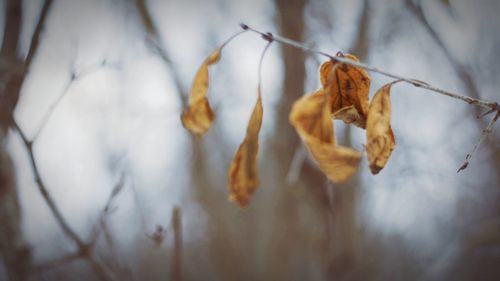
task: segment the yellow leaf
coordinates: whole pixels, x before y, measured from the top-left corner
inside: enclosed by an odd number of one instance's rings
[[[259,146],[258,138],[262,122],[263,110],[260,90],[258,90],[258,98],[249,121],[247,128],[245,139],[240,145],[230,165],[228,172],[228,177],[229,199],[243,207],[249,203],[250,197],[258,187],[259,181],[257,170],[257,157]]]
[[[359,152],[350,148],[337,145],[335,139],[331,117],[330,96],[326,95],[327,90],[321,89],[310,95],[305,95],[294,103],[289,118],[291,123],[295,128],[313,157],[318,163],[320,168],[332,182],[341,182],[347,180],[352,174],[356,172],[361,156]]]
[[[352,117],[354,115],[358,116],[357,121],[351,123],[364,129],[366,125],[366,120],[368,113],[368,99],[370,84],[370,79],[368,74],[364,69],[335,61],[331,60],[322,64],[320,68],[320,80],[324,89],[329,89],[328,93],[331,97],[331,112],[336,113],[338,112],[347,113]],[[358,62],[359,61],[354,55],[346,54],[342,57]],[[332,117],[345,121],[345,115],[337,114]],[[346,108],[350,106],[354,107]]]
[[[181,119],[184,127],[196,135],[202,135],[206,133],[212,124],[214,118],[214,114],[210,106],[206,95],[208,90],[209,80],[209,75],[208,68],[209,66],[218,62],[221,55],[221,49],[219,48],[208,56],[198,70],[196,74],[192,85],[188,108],[183,113]]]
[[[396,144],[393,132],[390,123],[391,110],[390,91],[393,82],[384,86],[376,92],[370,104],[366,130],[367,140],[366,148],[370,170],[371,170],[372,174],[377,174],[386,164]]]

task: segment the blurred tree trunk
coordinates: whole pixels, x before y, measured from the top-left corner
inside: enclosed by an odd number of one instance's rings
[[[241,236],[250,233],[252,225],[248,225],[245,219],[237,216],[251,216],[255,214],[241,212],[238,207],[228,202],[225,184],[225,179],[218,177],[210,161],[210,153],[216,153],[222,147],[207,147],[207,143],[215,139],[215,143],[220,143],[218,134],[213,132],[217,130],[217,123],[207,135],[202,138],[189,134],[189,144],[192,155],[189,163],[190,177],[188,184],[192,194],[193,200],[203,211],[206,221],[205,225],[198,225],[197,229],[205,233],[206,239],[199,244],[184,245],[180,254],[184,259],[177,274],[188,280],[210,279],[227,280],[244,280],[245,276],[250,279],[252,263],[235,263],[235,261],[244,259],[247,261],[254,257],[248,252],[252,247],[254,240],[241,243]],[[148,37],[147,43],[157,52],[172,77],[183,108],[188,104],[188,92],[184,89],[179,75],[173,66],[171,57],[168,48],[162,43],[158,29],[145,0],[135,0],[134,3]],[[196,262],[196,271],[191,270]]]
[[[341,280],[348,279],[357,273],[357,268],[360,262],[360,258],[359,254],[362,243],[362,237],[360,231],[358,222],[359,212],[360,186],[359,172],[354,175],[346,182],[338,184],[332,184],[328,187],[330,190],[329,196],[330,202],[330,219],[326,238],[328,251],[326,260],[327,274],[329,280]],[[347,146],[352,147],[352,142],[350,137],[351,131],[351,127],[345,127],[345,139],[343,143]]]
[[[23,237],[21,229],[21,213],[16,185],[15,174],[13,164],[5,147],[6,143],[6,137],[7,129],[3,126],[0,131],[0,254],[10,280],[27,280],[30,267],[30,251]]]
[[[310,161],[305,161],[299,172],[298,182],[294,183],[287,182],[287,177],[294,154],[302,144],[296,132],[289,122],[288,118],[293,102],[304,94],[305,76],[305,55],[303,51],[284,45],[280,45],[283,61],[282,97],[276,109],[275,124],[275,130],[262,154],[267,156],[269,160],[265,163],[263,188],[272,189],[269,205],[270,225],[271,232],[267,243],[265,264],[267,268],[265,277],[269,280],[304,280],[317,274],[317,264],[322,262],[317,253],[322,251],[322,244],[327,217],[328,201],[325,187],[326,178],[315,165],[311,165]],[[304,10],[307,0],[276,0],[276,19],[280,35],[298,41],[304,41]]]
[[[331,221],[330,219],[327,241],[329,252],[327,262],[327,275],[329,280],[341,280],[350,279],[360,273],[361,262],[362,257],[360,253],[363,243],[362,230],[358,224],[359,219],[360,181],[360,172],[362,168],[360,166],[360,171],[344,183],[329,185],[330,191]],[[361,9],[358,26],[358,31],[349,53],[353,54],[358,57],[361,61],[366,61],[369,54],[369,27],[370,13],[368,0],[364,0]],[[352,130],[352,126],[345,126],[343,145],[353,147],[351,136]]]
[[[0,52],[0,226],[0,252],[10,280],[27,280],[31,262],[29,249],[24,239],[21,228],[21,214],[13,164],[6,149],[6,138],[10,128],[14,128],[14,110],[17,104],[25,77],[37,50],[41,31],[50,7],[53,0],[46,0],[43,5],[38,22],[34,31],[26,59],[22,60],[18,55],[18,46],[22,23],[22,0],[8,0],[5,4],[5,25],[4,36]]]
[[[21,28],[21,17],[22,5],[21,1],[6,1],[6,12],[5,31],[0,56],[0,167],[0,253],[10,280],[27,280],[30,264],[30,251],[24,240],[21,230],[21,213],[16,184],[14,168],[9,154],[6,149],[6,139],[10,126],[11,128],[14,109],[17,103],[21,86],[23,79],[23,65],[17,56],[18,41]]]

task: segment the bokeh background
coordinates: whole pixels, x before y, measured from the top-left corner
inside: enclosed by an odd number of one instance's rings
[[[484,109],[400,83],[392,90],[392,124],[398,145],[384,170],[377,176],[371,175],[363,158],[359,172],[345,184],[331,184],[306,152],[287,118],[293,101],[319,87],[318,68],[325,58],[275,43],[271,46],[264,62],[262,87],[264,116],[259,157],[260,187],[245,210],[227,200],[226,170],[241,140],[256,98],[258,60],[266,42],[250,31],[234,39],[223,51],[221,61],[210,69],[209,99],[216,114],[215,124],[203,138],[192,137],[181,125],[180,118],[196,70],[207,55],[240,29],[240,23],[289,38],[329,53],[353,53],[365,63],[463,95],[499,102],[500,40],[500,2],[492,0],[471,1],[383,0],[168,1],[154,0],[24,1],[2,0],[0,20],[1,55],[0,68],[2,108],[0,211],[0,280],[500,280],[500,131],[496,127],[463,172],[456,172],[492,117],[476,118]],[[364,131],[334,122],[339,143],[362,150],[365,139]],[[390,79],[373,72],[371,94]],[[46,201],[47,193],[63,217],[58,221]],[[63,219],[77,239],[60,227]]]

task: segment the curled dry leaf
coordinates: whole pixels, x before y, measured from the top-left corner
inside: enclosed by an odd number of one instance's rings
[[[329,89],[328,92],[331,98],[331,110],[334,118],[342,120],[348,124],[353,124],[364,129],[366,126],[366,120],[368,113],[368,99],[370,84],[370,79],[368,74],[364,69],[331,60],[322,64],[320,68],[320,80],[324,89]],[[354,56],[347,53],[344,57],[357,62],[360,61]]]
[[[360,115],[360,112],[352,105],[350,106],[346,106],[335,112],[332,115],[334,119],[342,120],[344,123],[348,124],[352,124],[362,128],[366,128],[366,120],[364,116]]]
[[[247,128],[245,139],[240,145],[230,165],[228,172],[228,177],[229,199],[234,202],[238,203],[242,207],[246,206],[249,203],[250,197],[259,185],[259,180],[257,170],[257,157],[259,146],[258,138],[262,122],[263,110],[260,89],[258,91],[258,98],[249,121]]]
[[[335,139],[331,117],[330,96],[325,94],[326,90],[321,89],[310,95],[305,95],[294,103],[289,118],[291,123],[295,128],[314,158],[318,163],[320,168],[332,182],[341,182],[347,180],[352,174],[356,172],[361,156],[359,152],[350,148],[337,145]]]
[[[221,48],[219,48],[208,56],[198,70],[195,77],[192,85],[188,108],[183,113],[181,118],[183,126],[191,132],[197,135],[202,135],[206,133],[212,124],[214,118],[214,114],[210,106],[206,95],[208,90],[209,80],[209,75],[208,68],[209,66],[218,62],[221,55]]]
[[[370,104],[366,130],[367,140],[366,148],[370,170],[371,170],[372,174],[377,174],[386,164],[395,146],[395,138],[390,123],[391,108],[390,93],[391,86],[395,83],[394,82],[384,86],[376,92]]]

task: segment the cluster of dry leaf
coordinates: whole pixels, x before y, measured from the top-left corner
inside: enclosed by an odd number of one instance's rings
[[[294,103],[289,117],[290,121],[307,147],[311,155],[317,162],[321,170],[333,182],[343,182],[356,172],[362,153],[354,149],[336,144],[334,131],[333,119],[341,120],[347,124],[351,124],[366,130],[366,150],[370,169],[373,174],[377,174],[386,164],[395,146],[395,139],[390,124],[391,107],[390,98],[390,90],[392,85],[398,81],[392,82],[379,89],[369,104],[370,77],[364,69],[339,62],[333,58],[320,66],[320,79],[322,87],[313,93],[305,95]],[[229,167],[228,175],[229,199],[244,207],[249,203],[250,197],[259,185],[257,170],[258,137],[262,122],[263,109],[259,84],[257,93],[258,97],[248,124],[245,138],[239,147]],[[208,84],[209,80],[208,67],[220,59],[222,46],[206,58],[196,74],[192,87],[189,105],[182,115],[182,123],[184,127],[196,135],[201,136],[207,132],[213,121],[214,115],[207,98]],[[337,53],[337,56],[355,61],[359,60],[354,55]]]

